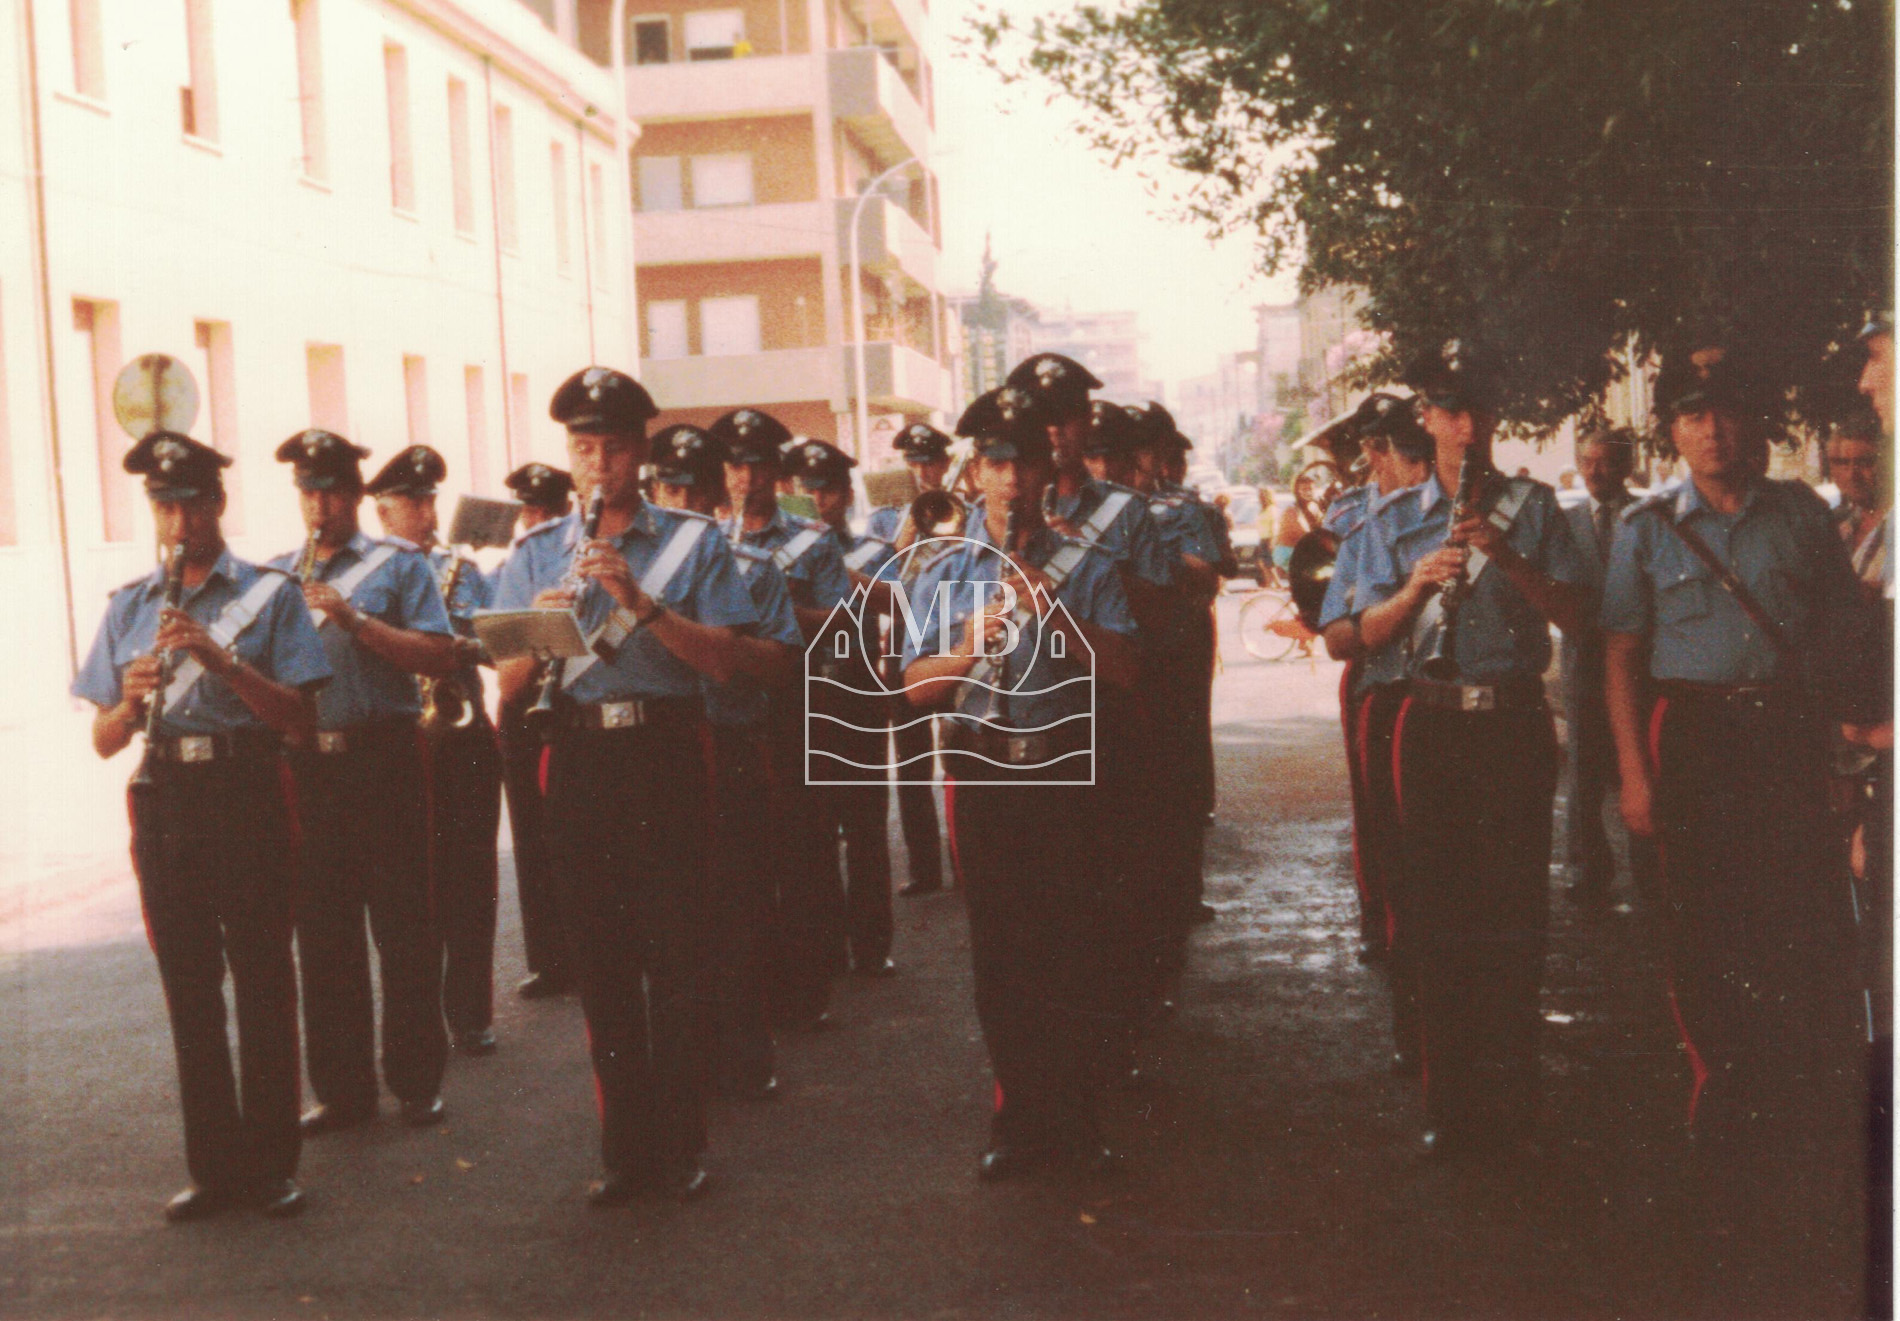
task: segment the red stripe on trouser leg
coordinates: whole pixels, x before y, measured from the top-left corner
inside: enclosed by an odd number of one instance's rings
[[[1369,760],[1369,719],[1374,705],[1374,695],[1368,694],[1359,705],[1353,750],[1351,755],[1356,756],[1363,799],[1367,807],[1375,806],[1372,802]],[[1375,895],[1373,880],[1368,879],[1361,843],[1357,812],[1355,812],[1353,835],[1354,863],[1357,883],[1363,904],[1384,907],[1383,884],[1378,885],[1379,893]]]
[[[548,792],[549,772],[551,749],[551,745],[542,748],[537,771],[537,782],[541,795],[545,798]]]
[[[951,862],[956,884],[960,889],[965,884],[961,865],[957,838],[955,805],[956,795],[956,782],[954,778],[946,775],[944,781],[945,827],[948,838]]]
[[[1681,1012],[1678,996],[1671,976],[1665,978],[1666,992],[1672,1017],[1692,1070],[1692,1085],[1687,1106],[1687,1121],[1693,1127],[1701,1094],[1710,1075],[1709,1070],[1690,1033]],[[1669,706],[1669,698],[1659,698],[1653,709],[1648,732],[1648,751],[1652,775],[1659,774],[1661,763],[1661,739]],[[1659,828],[1655,838],[1659,868],[1667,885],[1668,863],[1664,838]],[[1652,824],[1655,811],[1652,797]]]
[[[1402,769],[1402,751],[1404,726],[1413,701],[1409,695],[1402,703],[1395,719],[1392,754],[1392,768],[1395,806],[1402,824],[1404,814],[1404,799]]]
[[[1004,1107],[1004,1093],[1000,1080],[993,1083],[993,1109],[995,1113],[1001,1113]]]
[[[1672,1017],[1685,1050],[1692,1070],[1692,1085],[1687,1108],[1687,1120],[1690,1125],[1694,1125],[1700,1096],[1709,1076],[1709,1070],[1695,1045],[1682,1016],[1674,984],[1666,980],[1666,990]]]

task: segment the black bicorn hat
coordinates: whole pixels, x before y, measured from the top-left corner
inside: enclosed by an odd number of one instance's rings
[[[652,439],[649,457],[657,480],[668,485],[687,486],[709,485],[716,487],[723,483],[723,467],[728,455],[727,447],[720,440],[697,426],[679,424],[665,428]]]
[[[1047,430],[1041,421],[1038,403],[1027,392],[1008,386],[985,393],[972,402],[957,423],[957,433],[971,439],[976,453],[994,459],[1046,459],[1051,452]]]
[[[1088,433],[1082,442],[1081,451],[1086,456],[1114,456],[1130,454],[1144,442],[1143,429],[1128,409],[1108,401],[1096,400],[1090,404],[1090,424]]]
[[[894,447],[907,462],[928,462],[943,458],[947,453],[952,442],[950,437],[937,428],[927,423],[918,422],[905,427],[894,440]]]
[[[447,474],[447,465],[440,453],[425,445],[413,445],[404,449],[386,463],[364,488],[372,496],[391,494],[422,497],[434,495]]]
[[[179,433],[161,430],[149,434],[135,444],[121,462],[126,473],[144,476],[147,496],[154,500],[172,502],[188,501],[207,494],[219,494],[223,492],[222,469],[233,461],[206,445]]]
[[[362,489],[361,461],[371,456],[369,451],[328,430],[313,428],[295,434],[282,443],[275,452],[276,461],[293,464],[295,484],[300,491],[321,491],[335,489]]]
[[[522,503],[542,508],[559,508],[565,505],[574,489],[571,474],[541,462],[531,462],[516,469],[504,479],[504,484]]]
[[[805,486],[812,489],[834,489],[850,486],[850,471],[858,465],[855,460],[828,442],[818,439],[805,439],[790,449],[786,457],[785,474],[797,479]]]
[[[778,419],[758,409],[742,408],[727,413],[715,421],[708,430],[711,435],[721,441],[729,451],[728,461],[737,464],[778,462],[782,461],[781,447],[793,440],[793,433]]]
[[[1767,417],[1772,411],[1764,391],[1754,383],[1748,367],[1735,355],[1720,347],[1707,345],[1691,350],[1666,355],[1652,391],[1654,416],[1665,426],[1677,416],[1719,408],[1740,417]]]
[[[1006,385],[1025,393],[1042,408],[1046,416],[1052,412],[1064,414],[1086,407],[1089,392],[1103,388],[1103,382],[1078,361],[1061,354],[1044,352],[1033,355],[1017,365],[1007,376]]]
[[[1431,457],[1435,452],[1435,442],[1418,420],[1414,399],[1385,392],[1375,392],[1361,401],[1350,420],[1351,430],[1360,440],[1381,439],[1403,456],[1414,461]]]
[[[1145,408],[1128,410],[1140,428],[1141,438],[1138,443],[1143,446],[1165,446],[1184,451],[1193,449],[1193,444],[1180,430],[1171,412],[1159,402],[1151,400]]]
[[[1470,339],[1453,338],[1445,341],[1436,348],[1413,359],[1404,371],[1403,382],[1429,404],[1453,412],[1488,412],[1496,407],[1500,391],[1500,372],[1494,357]]]
[[[631,376],[612,368],[592,366],[573,374],[557,389],[551,401],[549,411],[551,418],[571,431],[614,434],[638,432],[660,412],[647,389]]]

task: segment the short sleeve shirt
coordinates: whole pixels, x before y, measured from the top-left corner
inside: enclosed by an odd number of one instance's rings
[[[810,608],[827,610],[850,596],[851,586],[837,538],[823,525],[776,510],[771,521],[756,531],[739,531],[738,514],[724,526],[727,534],[740,544],[773,553],[796,602]]]
[[[804,644],[784,577],[766,552],[743,546],[734,549],[735,563],[761,621],[752,635],[802,652]],[[755,727],[765,722],[770,712],[770,693],[754,681],[737,676],[728,683],[718,684],[702,677],[708,719],[717,726]]]
[[[1144,497],[1121,486],[1091,479],[1069,498],[1051,492],[1052,507],[1056,515],[1079,528],[1111,494],[1122,493],[1129,497],[1115,518],[1097,540],[1094,547],[1119,568],[1125,568],[1155,586],[1168,587],[1173,581],[1172,569]]]
[[[438,583],[449,582],[449,589],[445,602],[455,634],[460,637],[475,637],[473,619],[476,612],[489,608],[493,600],[493,583],[474,562],[443,548],[433,548],[427,554],[432,570],[437,576]],[[478,707],[483,700],[484,684],[480,666],[464,666],[459,675],[461,685]],[[452,573],[450,565],[459,558],[461,566],[459,573]]]

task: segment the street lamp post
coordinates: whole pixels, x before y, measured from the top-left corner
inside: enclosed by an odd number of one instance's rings
[[[854,457],[861,463],[865,462],[868,437],[868,414],[866,352],[861,282],[861,220],[866,202],[893,176],[919,162],[917,157],[911,156],[884,171],[863,188],[858,196],[851,219],[849,248],[851,273],[850,278],[851,310],[854,339]],[[616,0],[616,4],[624,4],[624,0]]]

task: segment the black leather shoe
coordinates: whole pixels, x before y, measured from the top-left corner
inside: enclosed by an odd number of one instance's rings
[[[531,1000],[557,998],[568,994],[572,988],[566,980],[556,978],[544,973],[537,972],[529,975],[517,985],[517,993],[520,998]]]
[[[305,1208],[305,1194],[294,1180],[286,1178],[265,1181],[252,1190],[252,1202],[265,1217],[277,1219],[289,1218],[301,1214]]]
[[[299,1121],[304,1136],[317,1136],[358,1127],[368,1123],[375,1118],[376,1110],[373,1105],[365,1108],[347,1107],[319,1103],[304,1113]]]
[[[879,960],[856,962],[852,969],[854,975],[865,978],[888,979],[897,976],[897,966],[891,958],[886,957]]]
[[[401,1102],[400,1117],[403,1124],[412,1127],[427,1127],[441,1122],[446,1114],[446,1108],[439,1096],[423,1101],[406,1101]]]
[[[705,1169],[696,1166],[667,1178],[663,1184],[665,1193],[676,1200],[683,1202],[695,1200],[707,1193],[711,1186],[710,1176]]]
[[[470,1056],[489,1056],[496,1052],[498,1044],[496,1036],[491,1027],[457,1033],[455,1040],[455,1047],[459,1053]]]
[[[228,1191],[218,1188],[193,1186],[182,1191],[168,1201],[163,1212],[165,1219],[172,1223],[185,1223],[205,1219],[223,1212],[231,1207],[235,1200]]]
[[[943,882],[939,879],[931,881],[912,880],[898,890],[898,895],[909,897],[937,893],[943,889]]]
[[[1045,1150],[1020,1147],[1008,1144],[998,1144],[985,1152],[979,1160],[978,1177],[985,1182],[1000,1182],[1019,1177],[1046,1163],[1049,1155]]]
[[[590,1183],[585,1196],[590,1206],[597,1209],[609,1209],[627,1206],[643,1192],[643,1183],[631,1175],[621,1174],[611,1174]]]

